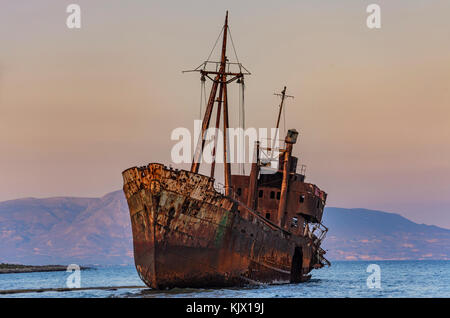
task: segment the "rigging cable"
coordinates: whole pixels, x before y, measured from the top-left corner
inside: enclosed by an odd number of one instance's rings
[[[243,131],[245,130],[245,97],[244,99],[245,91],[245,85],[244,78],[243,75],[241,79],[240,77],[240,89],[239,112],[239,123]],[[245,165],[244,167],[245,159],[245,138],[241,137],[241,147],[243,147],[239,150],[241,151],[243,155],[241,158],[244,161],[239,164],[240,166],[240,171],[241,175],[245,175]],[[233,50],[236,60],[240,72],[242,72],[241,64],[238,57],[237,53],[229,26],[228,27],[228,32],[231,42]],[[250,160],[252,160],[251,157]]]
[[[242,133],[244,137],[245,125],[245,97],[244,99],[245,93],[245,86],[244,77],[242,77],[240,84],[240,90],[239,111],[239,123],[242,129]],[[240,163],[240,171],[242,175],[245,175],[245,165],[244,167],[245,159],[245,139],[243,136],[241,142],[241,147],[240,151],[242,151],[243,157],[242,155],[243,162]]]
[[[284,108],[283,106],[283,121],[284,137],[286,134],[286,115],[285,117],[286,104]]]
[[[201,77],[200,100],[199,118],[201,120],[202,120],[202,116],[203,100],[205,105],[206,105],[206,90],[205,83],[206,81],[204,77],[203,76]]]
[[[238,64],[240,69],[240,64],[237,54],[235,47],[234,42],[232,37],[230,28],[228,26],[228,32],[230,36],[231,41],[233,49],[236,59],[236,60]]]
[[[212,49],[206,60],[206,62],[209,61],[210,58],[213,52],[216,47],[219,40],[224,30],[224,27],[222,27],[222,29],[218,36]]]

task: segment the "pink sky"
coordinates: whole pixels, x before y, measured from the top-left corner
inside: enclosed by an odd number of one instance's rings
[[[225,11],[230,10],[230,26],[240,59],[253,73],[247,78],[246,105],[247,127],[273,127],[278,99],[271,94],[286,85],[295,99],[287,104],[287,126],[299,129],[301,136],[295,152],[308,167],[307,180],[316,184],[329,193],[328,206],[372,208],[399,213],[417,222],[450,227],[450,1],[347,1],[343,5],[332,0],[312,1],[229,1],[225,2],[197,1],[48,1],[0,0],[0,201],[22,197],[77,196],[99,196],[122,187],[121,171],[131,166],[157,161],[169,163],[171,146],[170,133],[176,127],[191,127],[198,116],[200,86],[198,76],[180,72],[198,65],[206,58],[221,28]],[[65,24],[67,4],[76,2],[82,7],[82,30],[68,30]],[[366,5],[377,2],[382,7],[382,29],[370,31],[366,26]],[[237,95],[230,107],[232,126],[237,124]]]

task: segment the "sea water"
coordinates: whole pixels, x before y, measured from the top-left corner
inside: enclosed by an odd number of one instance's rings
[[[450,261],[334,261],[331,267],[326,267],[312,272],[312,278],[309,282],[297,284],[267,285],[239,288],[197,289],[175,289],[163,291],[152,290],[146,287],[139,278],[134,266],[113,266],[95,267],[81,271],[81,287],[116,286],[142,286],[142,288],[107,290],[87,290],[56,292],[40,292],[0,295],[0,297],[123,297],[243,297],[256,298],[279,297],[444,297],[450,297]],[[56,288],[65,288],[70,272],[37,272],[36,273],[0,274],[0,290]],[[378,264],[380,271],[379,287],[370,283],[372,272],[367,270],[370,264]]]

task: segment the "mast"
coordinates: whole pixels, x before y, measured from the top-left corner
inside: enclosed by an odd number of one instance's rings
[[[228,18],[228,10],[226,13],[225,21],[223,29],[223,36],[220,66],[219,72],[216,72],[216,76],[213,82],[208,102],[202,124],[202,129],[201,133],[199,137],[201,141],[197,143],[197,147],[196,149],[191,167],[191,172],[198,173],[199,168],[200,164],[200,160],[202,155],[205,143],[205,134],[207,129],[208,129],[214,104],[218,86],[220,82],[220,95],[222,95],[224,82],[226,79],[225,71],[226,61],[226,48],[227,40]],[[215,164],[215,154],[214,156],[214,166]],[[214,148],[214,154],[215,152],[215,146]],[[216,143],[216,139],[214,142]]]
[[[228,145],[227,130],[229,125],[228,118],[228,101],[227,92],[226,75],[224,74],[226,63],[226,46],[227,42],[228,20],[228,10],[226,14],[224,30],[222,50],[221,63],[222,80],[221,87],[223,90],[223,106],[224,118],[223,131],[224,163],[225,194],[230,196],[231,190],[231,175],[229,159],[228,152]]]
[[[225,190],[225,194],[230,196],[232,190],[231,179],[231,168],[228,151],[229,146],[228,143],[228,133],[227,131],[229,127],[228,110],[228,104],[227,87],[225,84],[223,89],[224,89],[223,93],[224,99],[224,124],[223,128],[224,128],[223,134],[224,160],[224,168]]]
[[[254,153],[254,158],[251,166],[251,170],[249,178],[249,186],[248,191],[247,206],[251,209],[256,209],[256,198],[258,187],[258,181],[257,183],[260,167],[260,162],[259,155],[260,149],[259,140],[258,142],[257,140],[255,146],[256,150]]]
[[[281,93],[281,102],[279,108],[279,112],[276,125],[276,129],[280,128],[279,127],[280,119],[284,102],[286,95],[286,86],[284,86],[284,88]]]
[[[226,54],[227,37],[228,21],[228,11],[226,12],[225,23],[223,29],[224,30],[222,48],[220,67],[219,73],[220,79],[220,83],[219,96],[217,102],[218,102],[218,106],[216,120],[216,131],[214,140],[213,155],[213,161],[211,167],[211,172],[210,176],[214,177],[215,168],[216,160],[216,149],[217,145],[218,131],[220,123],[220,116],[222,101],[222,95],[224,98],[224,121],[225,119],[225,112],[227,112],[227,105],[225,105],[225,101],[226,97],[225,98],[226,82],[226,75],[224,74],[226,65],[226,59],[227,61]],[[227,179],[225,179],[225,186],[227,189]],[[224,136],[224,146],[226,140],[225,135]],[[227,150],[225,145],[224,148],[224,152]],[[226,131],[226,128],[224,124],[224,131]]]
[[[281,93],[282,94],[273,94],[281,97],[281,101],[280,103],[278,116],[277,120],[276,127],[275,137],[273,141],[272,147],[271,150],[272,148],[271,154],[272,152],[272,157],[273,159],[273,154],[275,147],[276,141],[278,137],[278,132],[281,115],[284,103],[286,97],[294,98],[294,96],[288,95],[286,95],[286,91],[287,87],[285,85],[284,88]]]
[[[229,30],[228,23],[228,10],[225,17],[225,22],[222,30],[223,34],[220,62],[213,62],[208,60],[195,69],[187,72],[199,71],[203,78],[208,78],[213,82],[204,116],[202,122],[201,132],[196,147],[191,167],[191,172],[198,173],[205,144],[206,132],[209,126],[215,102],[217,102],[216,131],[212,155],[213,159],[211,166],[211,177],[214,177],[215,166],[216,162],[216,154],[217,140],[218,136],[217,131],[220,125],[221,109],[223,107],[223,125],[224,167],[225,189],[225,194],[230,196],[232,187],[231,182],[231,170],[229,152],[229,144],[227,130],[229,126],[228,113],[228,104],[227,85],[232,82],[239,79],[243,80],[244,75],[250,75],[247,69],[240,63],[230,63],[226,55],[228,34]],[[206,70],[210,64],[215,64],[215,70]],[[237,71],[230,71],[231,66],[237,67]],[[215,97],[219,91],[218,98]]]
[[[211,170],[210,175],[212,178],[214,177],[216,160],[215,161],[216,155],[216,151],[218,135],[218,131],[220,127],[221,105],[222,107],[222,97],[223,89],[219,90],[219,96],[217,100],[218,104],[216,116],[216,128],[214,140],[214,144],[212,156],[213,156],[213,160],[211,166]]]
[[[205,112],[202,123],[202,129],[196,149],[191,167],[191,172],[198,173],[199,168],[200,164],[201,155],[202,155],[205,143],[205,134],[207,129],[208,129],[211,117],[212,111],[220,77],[219,73],[213,81],[213,83]]]
[[[281,190],[280,199],[278,207],[277,216],[278,226],[284,227],[286,223],[286,214],[287,203],[289,191],[289,186],[291,167],[291,161],[293,145],[297,142],[298,132],[294,129],[288,130],[285,140],[286,146],[283,155],[283,177],[281,186]]]

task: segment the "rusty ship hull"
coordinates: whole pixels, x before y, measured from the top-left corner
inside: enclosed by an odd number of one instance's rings
[[[128,203],[132,226],[135,264],[141,279],[150,287],[157,289],[177,287],[215,287],[265,283],[301,282],[310,279],[310,271],[330,264],[324,257],[325,252],[320,246],[328,229],[321,222],[327,194],[314,185],[305,182],[305,172],[303,168],[297,173],[298,158],[293,155],[293,148],[299,134],[295,129],[288,130],[282,147],[277,147],[277,133],[270,148],[260,144],[260,138],[255,141],[256,150],[251,163],[250,175],[244,174],[244,162],[240,162],[240,173],[232,175],[228,133],[229,123],[227,86],[234,81],[241,86],[243,111],[244,76],[251,74],[240,62],[231,62],[226,54],[229,27],[227,11],[224,26],[220,62],[206,61],[191,72],[200,72],[202,86],[207,79],[212,81],[211,89],[190,170],[175,170],[158,163],[128,169],[123,172],[124,192]],[[200,174],[199,169],[205,149],[206,136],[215,107],[216,109],[216,130],[212,152],[213,159],[209,176]],[[216,188],[215,172],[217,139],[223,110],[223,150],[224,186]],[[281,99],[276,127],[278,129],[285,99],[294,97],[286,94],[285,86],[280,95]]]
[[[223,195],[215,190],[213,182],[209,177],[182,170],[171,170],[160,164],[151,164],[145,167],[129,169],[123,172],[124,190],[129,207],[132,225],[135,266],[142,280],[151,288],[232,286],[255,283],[298,282],[307,280],[311,269],[319,264],[317,247],[310,238],[292,235],[256,214],[249,220],[242,217],[239,212],[243,205],[238,201]]]

